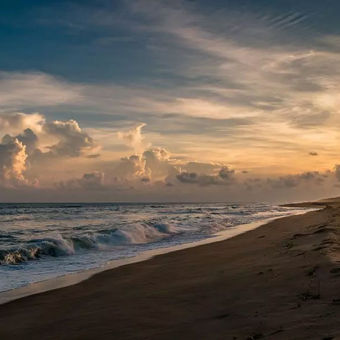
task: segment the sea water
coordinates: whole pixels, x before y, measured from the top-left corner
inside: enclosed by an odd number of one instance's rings
[[[66,274],[103,266],[109,261],[138,255],[143,251],[189,243],[212,237],[218,233],[237,226],[270,218],[291,215],[301,211],[301,208],[290,208],[265,204],[211,203],[190,204],[186,203],[156,204],[127,204],[111,203],[59,204],[0,204],[0,291],[4,291]]]

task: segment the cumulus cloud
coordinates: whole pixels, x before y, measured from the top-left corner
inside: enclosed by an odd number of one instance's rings
[[[338,163],[336,166],[335,164],[334,172],[335,176],[338,181],[340,181],[340,166]]]
[[[178,172],[175,168],[171,163],[170,153],[166,149],[162,148],[151,148],[146,150],[140,155],[132,155],[128,157],[123,157],[118,164],[113,170],[113,174],[119,178],[122,179],[134,180],[139,179],[143,181],[144,183],[158,180],[162,180]],[[144,180],[147,178],[149,180]]]
[[[146,126],[146,124],[145,123],[141,123],[134,128],[127,131],[122,132],[118,132],[117,137],[118,135],[118,138],[125,142],[127,145],[133,149],[135,153],[139,153],[143,151],[144,150],[146,146],[144,138],[142,134],[142,128]]]
[[[77,157],[87,151],[91,151],[94,147],[94,142],[92,138],[85,132],[80,128],[78,124],[75,120],[61,121],[56,120],[56,121],[46,123],[44,126],[44,132],[49,135],[58,139],[58,143],[48,147],[49,151],[48,155],[62,156],[71,157]]]
[[[31,154],[36,150],[38,143],[38,138],[36,134],[29,128],[27,128],[21,133],[16,136],[17,140],[21,142],[26,148],[26,150],[27,154]]]
[[[20,113],[4,113],[0,114],[0,133],[8,135],[16,135],[16,138],[26,146],[28,152],[32,152],[34,148],[38,148],[39,141],[44,138],[44,143],[49,150],[48,155],[76,157],[87,151],[93,151],[95,147],[95,144],[92,138],[85,131],[81,129],[78,123],[74,120],[63,121],[57,120],[50,122],[46,121],[45,117],[39,113],[34,113],[28,114],[18,112]],[[94,158],[100,156],[97,154],[93,154],[89,156]],[[51,145],[51,140],[57,141],[56,143]]]
[[[56,186],[59,189],[73,190],[76,189],[91,190],[89,191],[96,190],[103,190],[105,189],[104,182],[104,173],[103,173],[99,171],[95,171],[90,173],[85,173],[82,177],[78,179],[74,179],[64,182],[57,183]]]
[[[278,178],[269,178],[268,177],[267,182],[271,187],[278,188],[291,188],[299,186],[300,184],[307,183],[321,184],[324,181],[325,175],[317,171],[308,171],[310,172],[305,172],[300,174],[292,175],[282,176]]]
[[[115,168],[114,167],[113,174],[116,176],[121,179],[133,180],[137,178],[145,177],[149,177],[149,173],[145,167],[145,161],[141,156],[137,155],[132,155],[128,157],[123,157]]]
[[[223,167],[219,172],[219,177],[223,179],[225,181],[233,181],[234,179],[234,175],[235,171],[232,169],[227,168],[229,167]]]
[[[184,162],[171,156],[170,152],[164,148],[158,147],[154,147],[146,150],[140,154],[135,154],[128,157],[123,157],[112,171],[112,175],[121,180],[136,181],[147,183],[172,183],[167,186],[172,186],[177,182],[196,184],[204,186],[213,185],[224,185],[234,183],[236,179],[234,170],[228,168],[219,164],[196,162]]]
[[[147,150],[143,153],[143,157],[145,158],[147,162],[151,162],[156,160],[159,161],[168,161],[170,158],[170,152],[167,150],[163,148],[158,147],[156,148],[152,148],[148,150]]]
[[[27,114],[19,112],[15,112],[11,113],[0,113],[0,133],[13,134],[17,134],[21,132],[26,129],[30,129],[36,132],[40,132],[45,122],[45,117],[39,113],[35,113]]]
[[[54,156],[77,157],[86,152],[94,151],[95,144],[92,138],[85,131],[81,129],[77,121],[73,120],[63,121],[57,120],[50,122],[46,121],[45,117],[41,114],[37,113],[28,114],[22,113],[12,113],[8,114],[0,114],[0,132],[9,135],[16,135],[16,138],[25,145],[28,153],[35,151],[40,155],[47,156]],[[41,144],[49,150],[48,152],[40,152]],[[51,140],[56,141],[51,146]]]
[[[6,114],[0,114],[0,139],[3,135],[0,146],[0,176],[2,184],[10,185],[19,184],[34,185],[38,183],[35,177],[44,177],[41,167],[51,163],[42,163],[43,160],[50,160],[55,163],[59,159],[84,156],[84,160],[88,155],[90,158],[96,158],[100,155],[95,153],[98,149],[93,140],[85,131],[80,128],[77,122],[73,120],[48,122],[42,114],[35,113],[31,114],[19,113],[14,113]],[[56,169],[58,172],[58,165]]]
[[[183,172],[179,173],[176,177],[178,181],[182,183],[193,184],[197,184],[201,186],[218,185],[226,185],[230,184],[235,183],[234,170],[227,168],[229,167],[224,167],[220,169],[217,175],[199,174],[195,172]]]
[[[0,180],[3,185],[25,183],[26,181],[24,175],[26,168],[26,158],[27,160],[26,147],[19,140],[8,135],[6,135],[2,140],[0,147]]]
[[[247,192],[250,194],[260,192],[271,195],[283,192],[282,189],[286,189],[285,193],[300,192],[309,185],[314,191],[323,182],[334,185],[335,177],[340,181],[340,165],[336,166],[335,170],[328,174],[315,171],[306,172],[295,175],[267,178],[251,178],[253,171],[249,175],[245,175],[226,166],[222,163],[204,162],[195,161],[187,162],[186,158],[177,157],[166,149],[161,147],[147,147],[142,134],[142,125],[118,137],[124,140],[133,148],[142,151],[117,160],[108,160],[105,150],[101,159],[97,160],[96,146],[93,140],[87,132],[83,130],[75,120],[61,121],[47,121],[43,115],[37,114],[27,115],[21,113],[9,115],[0,115],[2,127],[12,132],[5,135],[0,144],[0,182],[9,186],[34,183],[30,179],[37,175],[44,176],[44,169],[56,167],[56,171],[44,182],[40,182],[40,188],[50,188],[54,182],[60,181],[54,186],[54,190],[96,191],[99,196],[103,192],[109,200],[112,189],[146,194],[159,191],[159,198],[163,194],[172,193],[171,199],[176,199],[175,192],[180,200],[184,193],[189,200],[202,193],[202,187],[210,187],[206,192],[215,193],[223,198],[224,187],[229,185],[228,192],[238,193],[239,197],[247,199],[246,189],[253,188],[259,191]],[[46,158],[49,162],[41,162],[38,156]],[[70,159],[78,156],[85,156],[78,160]],[[94,164],[98,170],[93,172]],[[330,176],[326,182],[325,176]],[[74,178],[69,181],[64,178]],[[188,186],[182,184],[193,184]]]
[[[163,148],[152,148],[147,150],[143,153],[142,157],[145,161],[145,168],[147,173],[154,179],[163,179],[166,175],[166,177],[170,177],[177,173],[176,167],[172,164],[170,152]]]
[[[222,167],[220,166],[222,165],[218,164],[203,162],[192,162],[192,161],[185,164],[185,171],[187,172],[206,173],[211,173]]]

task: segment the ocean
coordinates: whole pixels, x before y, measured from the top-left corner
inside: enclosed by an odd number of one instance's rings
[[[103,266],[112,260],[136,256],[144,251],[158,248],[167,247],[198,241],[212,237],[218,233],[240,225],[275,217],[287,216],[300,212],[303,208],[289,208],[265,204],[212,203],[130,204],[123,203],[49,204],[24,204],[0,204],[0,292],[70,273]]]

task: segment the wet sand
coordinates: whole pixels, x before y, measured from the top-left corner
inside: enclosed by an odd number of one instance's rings
[[[158,256],[150,260],[102,272],[79,284],[23,298],[0,306],[0,339],[262,339],[340,339],[340,253],[339,249],[340,221],[340,207],[337,203],[327,202],[327,208],[302,215],[281,218],[259,228],[227,240]]]

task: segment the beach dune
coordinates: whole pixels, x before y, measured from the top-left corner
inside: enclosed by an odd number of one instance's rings
[[[325,206],[321,210],[279,219],[246,233],[224,241],[179,251],[159,256],[147,261],[129,265],[100,273],[76,285],[27,297],[0,306],[0,339],[262,339],[340,339],[340,263],[339,241],[340,227],[340,206],[337,200],[324,202]]]

